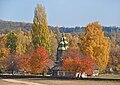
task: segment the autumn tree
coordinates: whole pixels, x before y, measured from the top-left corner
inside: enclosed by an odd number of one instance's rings
[[[103,71],[106,67],[108,63],[109,57],[110,48],[110,44],[108,38],[107,39],[104,35],[104,32],[102,31],[102,27],[99,23],[98,25],[98,22],[95,22],[90,24],[86,27],[85,31],[86,29],[85,35],[81,36],[80,39],[79,43],[78,44],[80,51],[84,56],[89,56],[93,58],[98,66],[100,71]]]
[[[40,4],[39,3],[35,9],[35,13],[33,22],[32,27],[32,41],[34,45],[35,49],[42,45],[49,51],[50,51],[50,36],[51,38],[48,27],[47,18],[45,10],[45,8]]]
[[[5,34],[1,34],[0,37],[0,70],[5,70],[6,69],[5,62],[5,61],[9,54],[9,49],[5,47],[6,39],[6,35]]]
[[[73,56],[75,57],[73,58],[70,56],[67,57],[67,58],[63,60],[62,65],[62,70],[67,71],[73,72],[74,73],[78,72],[83,73],[84,72],[88,74],[89,75],[91,75],[93,72],[94,67],[95,69],[95,64],[94,60],[90,57],[87,57],[81,58],[77,56]]]
[[[84,72],[88,74],[88,75],[92,75],[93,73],[93,71],[96,65],[94,60],[90,57],[85,57],[81,59],[81,69],[80,67],[82,74]]]
[[[57,53],[58,41],[57,43],[56,35],[51,31],[50,30],[51,36],[51,43],[50,48],[51,46],[51,52],[49,53],[50,55],[50,59],[54,61],[55,61]]]
[[[44,46],[40,46],[40,48],[39,46],[33,54],[32,52],[31,58],[29,64],[30,64],[31,72],[34,73],[45,73],[43,72],[47,71],[49,62],[49,59],[47,51]]]
[[[16,46],[17,44],[16,49],[16,53],[20,55],[21,56],[23,56],[27,51],[27,47],[31,42],[31,36],[25,34],[27,33],[23,32],[20,28],[19,30],[16,36],[17,36],[17,39]]]
[[[6,42],[6,47],[10,49],[10,63],[9,70],[13,71],[12,72],[12,75],[15,68],[14,57],[16,50],[16,46],[17,38],[15,33],[13,32],[9,32],[6,37],[7,37]]]
[[[11,54],[15,53],[16,49],[16,45],[17,39],[16,34],[14,32],[10,32],[7,34],[7,38],[6,47],[10,48],[10,52]]]
[[[27,39],[28,37],[27,43],[28,41],[26,48],[26,53],[30,53],[34,51],[35,49],[34,50],[34,45],[32,41],[32,35],[31,31],[29,31],[26,33]]]
[[[78,36],[73,36],[69,33],[67,33],[66,36],[67,40],[68,38],[69,48],[67,49],[71,50],[74,49],[72,50],[77,49],[78,49],[78,44],[77,46],[78,40]]]
[[[73,72],[74,68],[73,63],[73,59],[69,56],[65,59],[64,60],[62,63],[62,68],[63,70]]]
[[[14,58],[16,65],[19,71],[27,72],[31,72],[30,66],[29,62],[30,64],[30,61],[32,53],[27,53],[21,57],[19,54],[16,54]]]
[[[19,69],[20,70],[25,72],[36,73],[43,73],[47,71],[49,62],[50,60],[48,56],[47,50],[46,50],[44,46],[41,46],[37,48],[34,52],[25,54],[24,56],[20,57],[20,55],[16,55],[14,58],[17,65]]]
[[[110,56],[109,60],[108,67],[109,68],[111,69],[111,67],[113,71],[116,72],[120,69],[117,68],[120,66],[120,37],[119,39],[120,35],[120,31],[112,31],[110,34],[111,43]]]
[[[64,52],[64,53],[61,57],[63,60],[69,56],[72,58],[77,57],[81,57],[80,53],[78,49],[68,49],[68,50]]]

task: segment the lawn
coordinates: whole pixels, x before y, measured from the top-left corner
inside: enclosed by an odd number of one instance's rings
[[[92,78],[101,78],[114,79],[120,79],[120,74],[100,74],[100,75],[93,77],[92,75]]]

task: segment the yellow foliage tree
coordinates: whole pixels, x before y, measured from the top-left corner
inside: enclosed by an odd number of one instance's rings
[[[84,56],[89,56],[93,58],[98,66],[98,67],[100,71],[104,71],[105,67],[106,68],[109,58],[110,46],[109,39],[104,36],[104,32],[102,31],[102,27],[99,23],[98,25],[98,22],[96,22],[89,24],[86,28],[86,30],[85,35],[81,36],[80,39],[79,43],[78,44],[80,51]]]
[[[16,36],[17,36],[17,40],[16,45],[17,43],[16,49],[16,53],[20,55],[21,56],[25,54],[27,50],[27,46],[32,42],[31,36],[30,35],[26,35],[25,32],[20,29],[19,30]]]
[[[69,48],[67,49],[71,50],[75,49],[73,50],[78,49],[79,49],[77,44],[79,39],[78,40],[78,36],[72,36],[72,34],[70,33],[66,33],[65,36],[66,36],[66,40],[67,40],[69,44],[68,45]]]
[[[45,10],[45,8],[41,5],[43,4],[38,4],[36,8],[35,9],[35,13],[32,26],[32,41],[35,48],[36,49],[40,46],[42,45],[43,46],[50,52],[50,46],[51,40],[50,39],[51,35],[50,35],[48,27],[47,16]]]
[[[9,49],[5,47],[6,39],[6,35],[2,34],[1,36],[0,34],[0,70],[5,70],[6,66],[5,65],[5,60],[9,54]]]

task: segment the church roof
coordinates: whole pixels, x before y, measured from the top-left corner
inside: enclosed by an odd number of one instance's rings
[[[63,50],[63,51],[68,49],[68,42],[67,41],[64,33],[62,33],[62,37],[60,43],[59,41],[58,50]]]

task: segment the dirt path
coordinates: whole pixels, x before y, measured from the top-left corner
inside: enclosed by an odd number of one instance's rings
[[[63,80],[57,79],[59,80],[55,79],[50,79],[36,78],[29,78],[31,79],[27,78],[25,79],[0,79],[0,85],[120,85],[120,82],[118,81],[108,81],[104,80],[106,81],[102,81],[96,80],[98,81],[94,80]]]
[[[2,79],[2,80],[10,83],[14,83],[10,85],[15,85],[13,84],[17,85],[15,84],[27,85],[47,85],[45,84],[35,83],[27,81],[24,81],[12,79]]]
[[[24,80],[23,78],[23,81],[28,81],[42,84],[51,85],[120,85],[120,82],[116,81],[103,81],[89,80],[55,80],[43,79],[37,78],[39,79],[36,78],[34,79],[26,79]]]

